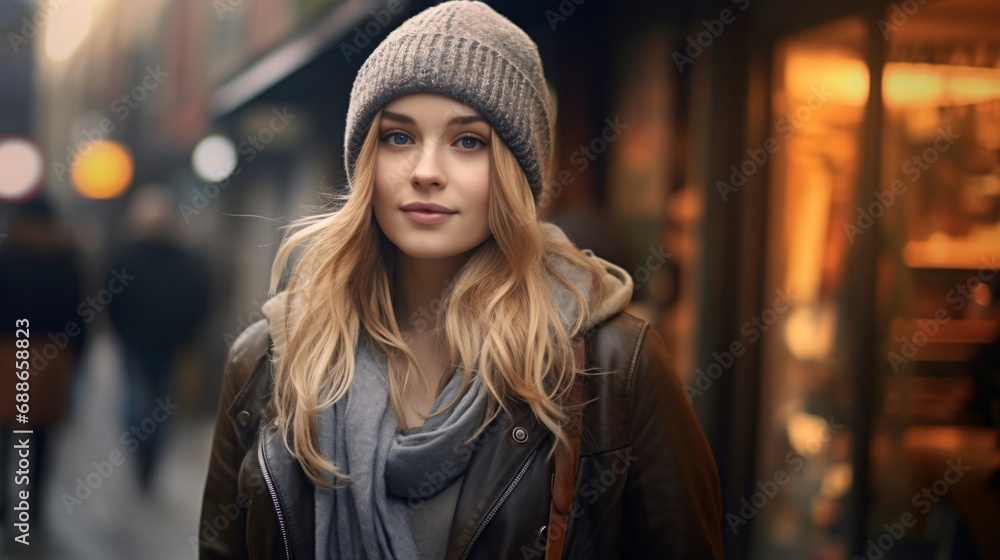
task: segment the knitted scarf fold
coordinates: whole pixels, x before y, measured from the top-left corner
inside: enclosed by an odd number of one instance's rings
[[[321,453],[349,475],[348,487],[338,490],[315,487],[316,538],[316,558],[389,559],[418,557],[417,547],[410,532],[407,509],[438,493],[465,472],[474,442],[464,443],[475,433],[485,414],[487,395],[477,374],[472,377],[468,390],[454,407],[407,434],[402,434],[390,402],[385,356],[370,343],[358,344],[354,378],[345,397],[318,413],[318,432]],[[460,368],[454,373],[431,409],[437,411],[452,401],[461,389],[462,375]]]

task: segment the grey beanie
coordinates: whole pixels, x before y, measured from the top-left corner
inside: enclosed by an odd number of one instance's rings
[[[345,165],[348,177],[352,177],[364,138],[377,112],[393,99],[412,92],[427,91],[445,94],[473,107],[486,118],[517,159],[527,178],[536,204],[539,200],[552,147],[551,113],[552,105],[537,46],[523,30],[482,2],[465,0],[453,0],[428,8],[405,21],[381,42],[360,68],[351,90],[345,137]]]

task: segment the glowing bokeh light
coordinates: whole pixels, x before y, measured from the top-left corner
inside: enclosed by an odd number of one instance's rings
[[[32,23],[39,29],[44,29],[44,47],[46,55],[50,60],[58,62],[68,59],[84,41],[91,29],[93,16],[98,7],[98,0],[74,0],[70,2],[53,2],[38,9],[31,18]]]
[[[237,162],[237,154],[235,146],[228,138],[220,135],[210,135],[198,142],[192,153],[192,166],[196,174],[203,180],[211,182],[217,182],[226,179],[235,169]]]
[[[15,137],[0,138],[0,199],[16,200],[26,198],[39,187],[43,174],[43,164],[42,157],[37,147],[27,139]]]
[[[78,192],[85,197],[97,199],[104,199],[117,197],[127,190],[132,180],[134,169],[132,156],[128,149],[120,143],[113,141],[100,141],[92,145],[90,151],[80,157],[72,169],[71,174],[73,182]]]

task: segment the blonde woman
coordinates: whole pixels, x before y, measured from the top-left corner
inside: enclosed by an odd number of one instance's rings
[[[353,87],[347,121],[345,159],[350,188],[333,211],[301,220],[278,249],[264,319],[246,330],[233,344],[225,374],[197,541],[201,558],[420,559],[573,558],[721,558],[720,490],[714,459],[657,332],[625,312],[633,286],[627,272],[573,245],[557,227],[539,220],[537,208],[551,148],[551,105],[536,45],[518,28],[481,2],[451,1],[420,12],[391,33],[362,66]]]

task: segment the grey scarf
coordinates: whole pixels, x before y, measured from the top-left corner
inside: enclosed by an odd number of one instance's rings
[[[389,398],[385,356],[369,341],[358,345],[355,376],[345,398],[318,412],[318,433],[321,453],[350,476],[348,486],[338,491],[315,487],[316,539],[316,558],[369,559],[418,558],[417,548],[409,527],[407,508],[438,493],[465,472],[474,443],[465,444],[482,421],[488,397],[478,376],[473,376],[467,393],[445,414],[427,420],[424,425],[408,434],[402,434]],[[431,410],[439,410],[459,393],[462,377],[461,370],[456,370]]]

